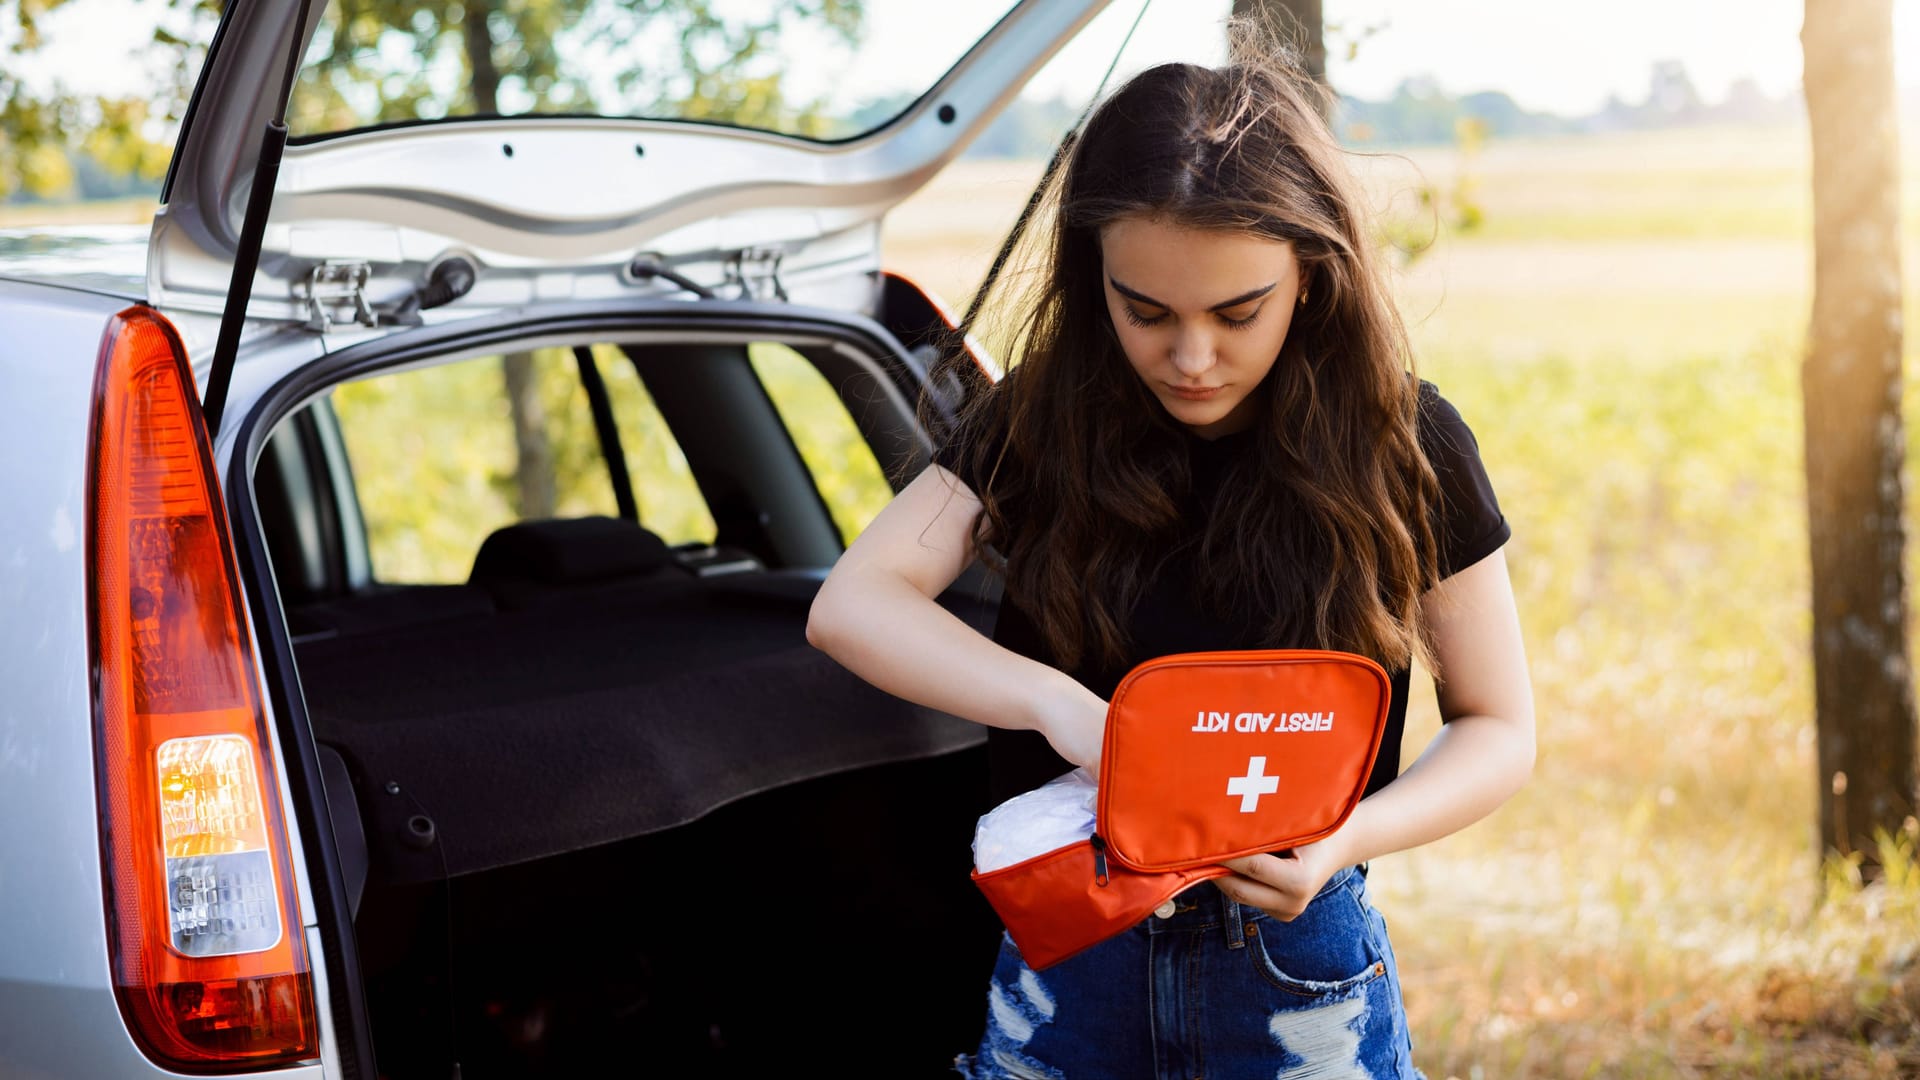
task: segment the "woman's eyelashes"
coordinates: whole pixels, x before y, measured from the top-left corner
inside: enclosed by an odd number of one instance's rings
[[[1166,311],[1151,317],[1143,316],[1130,305],[1122,303],[1121,308],[1127,321],[1137,327],[1146,328],[1162,324],[1167,318]],[[1231,329],[1245,329],[1250,327],[1257,319],[1264,304],[1242,319],[1236,319],[1220,313],[1216,313],[1225,327]]]
[[[1223,314],[1219,315],[1223,322],[1229,329],[1245,329],[1249,327],[1255,322],[1264,306],[1263,304],[1245,317],[1240,319],[1235,319]]]

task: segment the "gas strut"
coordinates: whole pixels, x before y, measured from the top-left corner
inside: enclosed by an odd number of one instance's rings
[[[293,23],[288,61],[278,100],[277,117],[267,123],[235,252],[231,278],[202,408],[210,443],[217,437],[256,269],[277,176],[289,132],[285,119],[293,83],[300,66],[303,20],[297,19]]]

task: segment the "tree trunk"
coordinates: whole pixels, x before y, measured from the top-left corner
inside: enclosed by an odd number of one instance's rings
[[[504,387],[513,420],[516,450],[517,512],[522,519],[546,518],[554,515],[556,482],[544,411],[540,402],[532,354],[522,352],[503,356]],[[485,18],[494,5],[483,0],[470,0],[463,12],[463,38],[471,75],[476,112],[481,115],[497,115],[500,74],[491,52],[493,42]]]
[[[1249,17],[1261,23],[1275,36],[1294,45],[1308,73],[1323,87],[1327,84],[1322,9],[1322,0],[1233,0],[1232,13],[1234,17]]]
[[[470,68],[476,112],[481,116],[498,115],[497,95],[501,75],[491,53],[493,43],[486,20],[494,5],[486,0],[470,0],[462,10],[462,28],[464,44]]]
[[[1915,809],[1915,708],[1908,656],[1904,561],[1901,285],[1897,138],[1891,0],[1807,0],[1802,35],[1805,91],[1812,141],[1815,287],[1809,343],[1802,370],[1813,611],[1812,616],[1822,845],[1865,854],[1863,874],[1877,878],[1876,827],[1896,833]]]
[[[518,516],[523,520],[553,517],[555,511],[556,491],[553,456],[547,434],[547,422],[538,392],[537,375],[530,352],[502,356],[504,383],[512,417],[517,451]]]

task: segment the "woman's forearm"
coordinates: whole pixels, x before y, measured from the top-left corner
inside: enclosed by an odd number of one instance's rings
[[[1536,754],[1532,726],[1486,715],[1465,715],[1446,723],[1419,758],[1392,782],[1359,804],[1340,832],[1353,864],[1425,844],[1454,833],[1486,816],[1524,786],[1531,775]]]
[[[900,577],[879,571],[831,577],[816,598],[807,625],[807,640],[870,684],[892,695],[967,719],[999,728],[1045,730],[1048,716],[1059,715],[1062,703],[1095,696],[1063,672],[1000,647]]]

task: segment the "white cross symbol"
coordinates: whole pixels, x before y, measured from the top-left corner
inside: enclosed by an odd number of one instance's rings
[[[1259,796],[1278,792],[1279,777],[1264,775],[1265,756],[1250,756],[1247,776],[1230,778],[1227,788],[1227,794],[1241,796],[1240,813],[1255,813]]]

